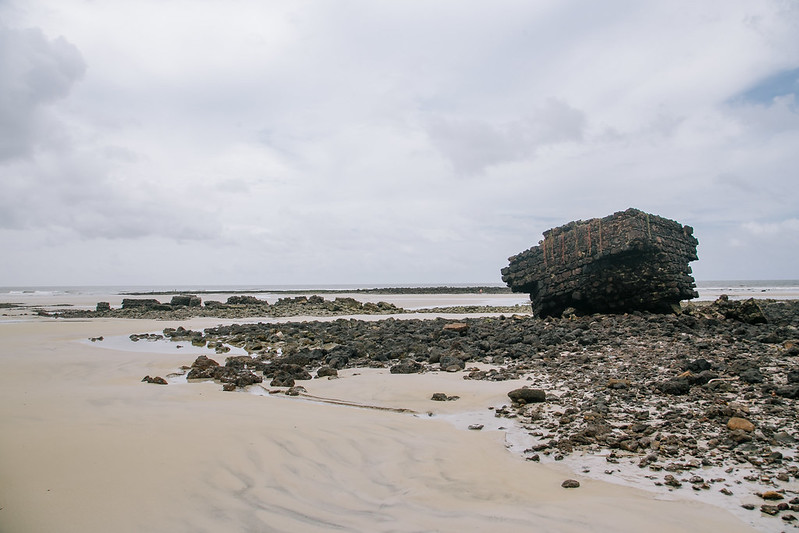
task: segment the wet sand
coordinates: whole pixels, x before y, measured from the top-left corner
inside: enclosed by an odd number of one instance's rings
[[[68,321],[29,317],[20,321],[0,321],[0,424],[0,531],[478,531],[750,531],[749,527],[721,508],[683,501],[662,501],[650,493],[575,476],[583,485],[577,489],[561,489],[564,472],[522,460],[505,449],[502,431],[465,431],[446,418],[502,402],[505,394],[517,384],[467,381],[450,374],[395,376],[369,370],[345,372],[339,380],[315,380],[302,384],[315,396],[416,411],[418,415],[238,392],[225,393],[213,382],[160,386],[139,382],[144,375],[167,375],[194,358],[191,345],[171,353],[119,350],[86,341],[89,337],[126,335],[181,325],[197,329],[218,323],[208,319],[180,323],[119,320]],[[431,402],[433,391],[462,397],[456,402]]]

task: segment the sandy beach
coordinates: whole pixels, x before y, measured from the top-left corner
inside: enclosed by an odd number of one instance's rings
[[[505,449],[503,431],[465,431],[448,419],[502,402],[507,392],[520,383],[467,381],[455,374],[389,375],[386,370],[347,370],[336,380],[318,379],[303,383],[309,395],[371,406],[411,410],[404,413],[331,404],[307,399],[222,391],[216,382],[182,384],[179,377],[165,387],[140,382],[144,375],[170,375],[197,355],[192,346],[168,351],[127,350],[88,341],[91,336],[110,338],[181,325],[197,329],[218,324],[212,318],[178,323],[109,319],[88,321],[6,317],[0,324],[2,371],[0,375],[0,531],[487,531],[751,531],[750,527],[722,508],[686,501],[663,501],[652,493],[580,477],[561,470],[527,462]],[[431,402],[433,391],[461,396],[458,402]],[[570,476],[581,481],[579,489],[562,489],[561,482]]]

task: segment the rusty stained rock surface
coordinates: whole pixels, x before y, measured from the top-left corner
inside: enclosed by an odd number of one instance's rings
[[[689,262],[696,260],[698,240],[693,236],[693,228],[672,220],[631,208],[603,218],[575,221],[546,231],[538,245],[509,258],[509,265],[502,269],[502,280],[515,292],[529,293],[533,311],[538,316],[559,316],[571,307],[578,313],[620,313],[632,311],[671,312],[681,301],[698,297]]]

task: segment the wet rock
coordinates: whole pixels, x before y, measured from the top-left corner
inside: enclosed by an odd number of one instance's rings
[[[528,403],[538,403],[546,401],[546,392],[540,389],[520,388],[512,390],[508,393],[508,397],[514,402],[521,403],[521,402]]]
[[[334,368],[326,365],[321,367],[317,370],[317,378],[328,377],[334,377],[338,376],[338,371]]]
[[[187,379],[205,379],[214,378],[216,374],[216,370],[219,365],[215,360],[211,359],[204,355],[200,355],[192,364],[191,369],[187,375]]]
[[[740,430],[750,433],[754,431],[755,427],[753,423],[746,419],[738,417],[731,417],[727,423],[727,426],[731,431]]]
[[[563,481],[561,485],[564,488],[570,489],[571,488],[577,488],[581,487],[579,481],[572,479],[568,479],[564,481]]]
[[[397,364],[390,367],[390,373],[395,374],[408,374],[419,373],[423,370],[423,366],[416,361],[409,359],[405,359]]]
[[[777,388],[775,392],[779,396],[792,399],[799,399],[799,384],[793,382],[792,384],[782,387]]]
[[[154,377],[148,376],[143,377],[142,382],[143,382],[162,385],[167,385],[168,383],[164,378],[159,376]]]
[[[683,377],[684,378],[673,378],[655,385],[662,393],[670,395],[685,395],[689,393],[691,385],[687,378]]]
[[[260,383],[264,380],[262,377],[253,373],[254,372],[246,371],[237,375],[235,381],[236,386],[241,387],[246,387],[253,384]]]
[[[294,378],[287,372],[282,372],[275,375],[270,383],[270,386],[275,387],[293,387],[295,384]]]
[[[760,511],[765,514],[773,516],[777,515],[780,511],[778,507],[774,505],[766,504],[764,504],[760,506]]]
[[[735,301],[731,300],[725,295],[721,295],[712,305],[710,309],[721,313],[725,318],[735,320],[749,324],[759,324],[766,323],[767,319],[763,311],[758,302],[751,298],[744,301]]]
[[[439,359],[440,369],[450,372],[456,372],[465,369],[465,363],[463,359],[454,354],[450,353],[446,353],[441,355]]]
[[[226,303],[229,305],[258,305],[269,304],[265,300],[261,300],[253,296],[245,295],[235,295],[229,297]]]
[[[199,307],[202,303],[201,298],[195,295],[174,295],[171,300],[170,305],[174,307],[182,306],[191,307]]]
[[[454,322],[456,323],[451,323],[444,325],[442,329],[445,331],[449,331],[462,334],[468,332],[469,328],[469,324],[462,322]]]

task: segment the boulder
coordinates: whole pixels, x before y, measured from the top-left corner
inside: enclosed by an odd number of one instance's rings
[[[510,391],[507,396],[514,402],[519,403],[538,403],[546,401],[546,391],[539,389],[520,388]]]
[[[202,302],[201,298],[195,295],[174,295],[171,300],[170,305],[174,307],[182,306],[195,307],[199,307]]]
[[[634,209],[629,209],[606,217],[574,222],[544,232],[544,238],[538,245],[509,258],[509,266],[502,269],[502,279],[513,291],[529,294],[534,314],[558,317],[571,307],[570,315],[640,311],[671,313],[678,310],[680,301],[698,296],[688,263],[697,259],[697,241],[690,226],[684,226],[674,221]]]

